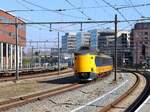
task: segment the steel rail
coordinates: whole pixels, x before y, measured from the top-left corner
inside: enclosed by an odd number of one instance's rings
[[[125,111],[126,112],[134,112],[145,100],[149,95],[150,93],[150,72],[145,72],[147,71],[143,72],[138,72],[141,74],[146,78],[146,85],[143,91],[134,102],[133,104],[128,107]]]
[[[69,91],[73,90],[89,85],[94,83],[98,81],[101,81],[99,80],[94,81],[96,80],[93,81],[88,83],[82,84],[83,83],[79,83],[69,84],[62,87],[54,88],[56,89],[48,90],[44,91],[35,93],[28,95],[23,96],[15,98],[12,98],[4,101],[0,101],[0,111],[3,111],[8,110],[12,108],[27,104],[35,101],[42,100],[45,98],[53,96]],[[105,75],[100,78],[105,78],[110,75]]]
[[[116,106],[114,105],[116,105],[120,102],[122,101],[130,94],[137,88],[140,82],[140,79],[138,75],[134,73],[134,74],[136,77],[136,81],[132,87],[122,95],[121,96],[111,103],[103,107],[99,112],[106,112],[110,110],[112,108]],[[129,112],[129,111],[128,110],[128,112]]]
[[[37,78],[45,77],[58,75],[57,71],[51,72],[48,71],[46,72],[41,73],[43,72],[35,72],[35,74],[33,70],[33,73],[28,73],[28,72],[24,74],[21,75],[19,79],[22,80],[24,79]],[[6,75],[5,77],[1,77],[0,80],[0,82],[13,81],[15,81],[15,77],[13,76],[9,76],[7,77]],[[67,70],[63,71],[64,70],[60,71],[61,75],[68,73],[70,73],[74,71],[72,70]]]
[[[82,87],[83,84],[73,83],[75,84],[64,85],[66,86],[56,88],[54,89],[40,92],[31,94],[32,95],[21,96],[21,97],[9,99],[5,101],[1,101],[0,104],[0,111],[4,111],[15,107],[19,107],[18,106],[27,104],[31,102],[41,100],[45,98],[50,97],[55,95],[60,94],[64,92],[65,92],[76,89]]]

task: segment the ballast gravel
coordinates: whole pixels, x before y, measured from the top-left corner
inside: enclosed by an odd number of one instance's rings
[[[112,102],[126,91],[135,83],[136,79],[136,78],[133,74],[129,73],[118,73],[117,75],[118,77],[116,82],[113,81],[114,77],[114,75],[112,74],[107,77],[103,78],[105,79],[100,79],[97,81],[93,83],[78,89],[60,94],[52,97],[49,97],[41,101],[38,101],[21,106],[22,107],[13,108],[9,110],[6,111],[9,112],[72,112],[95,112],[100,111],[101,108],[106,105]],[[106,94],[116,88],[122,84],[120,87],[111,93],[107,95]],[[96,99],[100,98],[97,101]],[[104,96],[106,97],[101,97]]]

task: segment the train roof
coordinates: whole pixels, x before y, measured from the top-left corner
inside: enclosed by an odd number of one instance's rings
[[[91,48],[84,46],[82,47],[76,52],[75,51],[75,55],[82,54],[89,54],[87,53],[91,54],[95,54],[95,56],[97,52],[96,49]]]
[[[90,54],[97,55],[97,57],[108,58],[113,58],[111,56],[103,54],[104,53],[97,53],[97,50],[93,48],[91,48],[87,46],[82,46],[78,51],[73,54],[77,55],[81,55]]]
[[[98,57],[109,58],[113,58],[111,56],[100,53],[98,53],[97,55]]]

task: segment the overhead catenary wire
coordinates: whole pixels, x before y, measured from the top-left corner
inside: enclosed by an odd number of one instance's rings
[[[48,11],[51,11],[54,12],[54,10],[50,10],[51,9],[46,8],[31,2],[28,1],[26,0],[21,0],[24,1],[25,3],[28,3],[28,4],[35,6],[42,9],[42,10],[48,10]],[[59,32],[64,32],[64,33],[67,33],[64,30],[61,29],[60,31],[59,29],[55,29],[55,28],[50,28],[50,31],[52,29],[56,31],[59,31]],[[59,11],[62,11],[58,9],[58,10],[55,11],[61,15],[65,15],[60,12]],[[46,28],[49,28],[49,27],[41,24],[41,26],[46,27]],[[75,18],[81,18],[76,16],[71,16]],[[28,9],[28,10],[32,10],[32,9]],[[28,19],[27,21],[29,21]],[[72,26],[74,26],[72,25]],[[58,12],[57,11],[58,11]],[[83,19],[83,18],[82,18]],[[62,27],[61,27],[62,28]]]
[[[125,6],[117,7],[116,9],[120,10],[121,9],[127,9],[135,7],[141,7],[150,6],[150,3],[145,3],[147,4],[138,4],[130,6]]]
[[[24,24],[28,25],[33,24],[88,24],[103,23],[114,23],[114,20],[92,20],[90,21],[46,21],[32,22],[18,23],[10,22],[6,22],[2,23],[2,21],[0,24],[8,24],[12,25],[19,24]],[[139,22],[143,21],[150,20],[150,18],[142,18],[140,19],[128,19],[127,21],[125,20],[118,20],[119,23],[133,22],[137,22],[141,21]]]
[[[103,6],[102,8],[100,4],[97,0],[94,0],[97,6],[101,7],[101,9],[109,15],[110,14],[106,11],[108,10],[105,10]],[[108,7],[109,7],[109,6],[108,5]]]
[[[87,20],[92,20],[94,19],[90,17],[82,10],[81,12],[80,8],[78,11],[83,15],[87,17]],[[75,8],[77,7],[68,0],[65,0],[66,2],[74,8]],[[83,25],[84,24],[80,23],[80,28],[81,26],[80,31],[84,30],[83,29]],[[95,23],[98,24],[100,23]]]
[[[120,5],[120,6],[119,5],[113,5],[111,4],[111,6],[115,7],[116,9],[121,9],[121,8],[130,8],[135,6],[135,7],[146,6],[150,5],[150,3],[147,3],[147,4],[137,4],[133,6],[133,5],[131,6],[130,5]],[[108,6],[103,6],[103,7],[108,7]],[[81,9],[81,7],[78,7],[79,9]],[[30,10],[29,6],[27,9],[29,9]],[[23,0],[23,1],[27,1],[27,0]],[[46,10],[46,9],[43,9],[43,10]],[[73,8],[72,9],[70,9],[71,11]],[[74,8],[75,10],[77,10]],[[16,1],[19,1],[19,0]],[[83,9],[83,6],[82,9]],[[59,8],[58,11],[59,11]],[[60,9],[60,10],[62,10]],[[28,1],[29,2],[29,1]],[[21,3],[22,3],[22,2]],[[33,4],[32,4],[33,5]],[[110,6],[109,6],[110,7]],[[119,7],[118,6],[119,6]],[[32,10],[32,9],[31,9]],[[57,10],[57,9],[56,9]],[[66,10],[66,9],[65,10]],[[68,10],[69,10],[69,9]]]
[[[55,10],[50,10],[48,9],[35,4],[26,0],[21,0],[31,5],[41,8],[45,10],[53,11]],[[75,8],[76,8],[72,3],[67,0],[67,2]],[[82,14],[88,17],[84,12],[80,11]],[[90,19],[92,18],[88,18],[88,20]],[[32,11],[32,10],[33,9],[29,10]],[[59,10],[58,9],[58,11],[59,11]]]
[[[61,12],[61,11],[66,11],[66,10],[79,10],[79,9],[83,9],[84,7],[76,7],[76,8],[70,8],[70,9],[56,9],[56,10],[47,9],[47,8],[43,9],[42,8],[45,8],[38,5],[36,4],[27,0],[20,0],[25,2],[28,3],[28,4],[33,5],[35,6],[36,5],[36,7],[38,7],[41,8],[41,12],[43,10],[44,11],[45,10],[46,11],[47,10],[47,11],[50,11],[51,10],[51,11],[59,12],[60,11]],[[112,5],[112,4],[109,4],[115,8],[119,10],[119,8],[121,8],[122,7],[123,8],[124,7],[125,8],[125,7],[133,7],[133,5]],[[150,4],[136,4],[136,5],[134,5],[134,6],[137,6],[138,7],[138,6],[146,6]],[[22,11],[27,11],[28,10],[28,11],[33,11],[33,9],[31,9],[28,7],[28,9],[27,10],[22,10]],[[102,5],[102,7],[111,7],[107,4],[106,5]],[[92,8],[92,7],[85,7],[85,8]],[[38,8],[37,11],[39,10],[40,11]],[[118,7],[120,7],[118,8]],[[10,11],[12,11],[10,10]],[[68,1],[68,0],[67,1]],[[97,1],[97,0],[96,0]],[[99,6],[100,7],[100,6]],[[94,8],[94,7],[93,7]],[[98,7],[97,8],[98,8]],[[15,10],[14,10],[15,11]],[[17,11],[17,10],[16,10]],[[18,10],[19,11],[19,10]],[[131,26],[131,25],[130,25]],[[47,27],[48,28],[48,27]]]
[[[36,24],[41,26],[40,29],[42,26],[42,30],[44,28],[46,28],[46,30],[49,30],[49,27],[43,24]],[[32,21],[31,20],[20,17],[17,17],[28,22],[34,22]],[[65,32],[64,30],[60,30],[55,28],[51,28],[51,29],[56,31]],[[31,23],[30,25],[32,25]],[[33,25],[32,27],[34,27]],[[35,28],[37,28],[36,26]]]
[[[89,29],[92,28],[93,29],[95,27],[103,26],[107,24],[108,23],[103,23],[95,25],[94,25],[87,27],[86,26],[83,30]]]
[[[65,16],[78,19],[80,18],[81,19],[85,19],[85,18],[71,15],[65,14],[58,11],[55,11],[44,7],[36,4],[30,1],[26,0],[21,0],[24,2],[31,5],[39,8],[44,10],[48,10],[54,13]]]
[[[84,12],[79,9],[78,10],[79,12],[87,18],[87,20],[91,20],[93,18],[90,17]],[[77,7],[68,0],[64,0],[74,8],[75,8]]]
[[[62,27],[62,25],[60,29],[59,27],[57,28],[52,28],[51,24],[50,23],[50,27],[46,25],[42,24],[36,24],[38,26],[35,26],[35,24],[34,25],[30,24],[27,25],[35,28],[45,29],[43,30],[47,30],[51,31],[49,30],[53,31],[52,30],[61,32],[66,33],[67,33],[68,29],[67,31],[61,29],[64,28],[62,29],[66,28],[77,25],[78,24],[70,24]],[[18,17],[18,19],[21,19],[25,21],[30,23],[33,22],[34,23],[34,22],[28,19],[22,17]],[[5,24],[4,22],[5,26],[8,25],[8,26],[12,24],[11,23],[9,24]],[[0,24],[2,24],[1,22]],[[18,22],[17,24],[19,24]],[[14,22],[14,24],[15,24],[15,23]]]
[[[111,4],[105,0],[102,0],[103,2],[112,8],[119,13],[126,22],[130,25],[130,23],[124,15],[115,7]]]
[[[15,1],[20,5],[26,8],[27,10],[33,10],[28,7],[18,0]],[[28,22],[31,22],[31,20],[20,17],[17,17],[23,20],[28,21]],[[43,25],[39,25],[43,27],[49,28],[46,26],[45,25],[43,26]],[[59,31],[53,28],[53,30]],[[9,11],[5,11],[5,12],[9,12]],[[14,11],[12,11],[13,13]],[[11,11],[10,11],[11,12]],[[33,27],[33,26],[32,26]],[[36,28],[37,28],[37,27]],[[43,29],[43,28],[42,28]],[[62,31],[61,32],[62,32]],[[64,32],[64,31],[63,32]]]
[[[110,15],[107,11],[107,9],[106,11],[104,7],[103,6],[102,8],[100,4],[97,0],[94,0],[94,1],[98,7],[99,6],[104,12],[106,12],[108,16]],[[104,25],[108,23],[106,23],[101,24]],[[107,7],[109,7],[108,5]]]
[[[6,10],[6,12],[48,12],[53,11],[60,12],[69,11],[81,9],[96,9],[103,8],[101,9],[108,7],[110,6],[108,6],[100,5],[100,4],[96,6],[89,6],[83,7],[69,8],[63,8],[49,9],[35,9],[31,8],[23,9],[14,9]],[[117,7],[121,6],[119,7],[123,6],[121,7],[125,6],[124,7],[126,6],[127,8],[127,6],[132,7],[129,5],[112,5]],[[99,2],[97,0],[95,1]]]
[[[25,1],[27,0],[23,0]],[[68,1],[69,0],[67,0],[67,1]],[[112,6],[113,6],[113,5],[112,4]]]
[[[25,5],[21,2],[19,0],[15,0],[18,4],[29,10],[31,9],[29,7]]]
[[[39,40],[41,41],[37,40],[29,40],[25,42],[30,43],[37,43],[38,42],[43,43],[47,43],[58,42],[56,41],[43,40]]]
[[[133,8],[140,17],[144,17],[143,16],[139,10],[135,7],[131,7]],[[124,1],[128,3],[128,2],[129,1],[129,5],[130,4],[132,5],[130,6],[134,6],[133,2],[131,0],[127,0]]]
[[[67,33],[67,31],[64,30],[62,30],[62,28],[66,28],[67,27],[73,26],[77,24],[71,24],[60,28],[54,28],[47,26],[45,24],[36,24],[39,25],[39,28],[41,28],[42,27],[42,29],[45,28],[46,30],[54,30],[54,31],[59,31],[59,32]],[[30,23],[35,23],[32,21],[28,19],[25,18],[19,17],[18,18],[26,21]],[[28,24],[28,25],[32,25],[32,27],[34,27],[32,24]],[[35,28],[37,28],[36,26]],[[51,22],[50,25],[51,25]],[[42,26],[40,27],[40,26]],[[1,23],[0,23],[1,24]]]

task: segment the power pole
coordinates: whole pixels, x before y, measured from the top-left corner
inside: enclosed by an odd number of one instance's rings
[[[16,52],[15,50],[16,54],[16,80],[19,80],[19,72],[18,59],[18,18],[15,18],[15,26],[16,40]]]
[[[58,33],[58,76],[60,73],[60,52],[59,39],[59,31]]]
[[[115,67],[114,72],[114,81],[118,80],[117,79],[117,23],[118,23],[117,19],[117,15],[115,15],[115,43],[114,56],[114,69]]]

